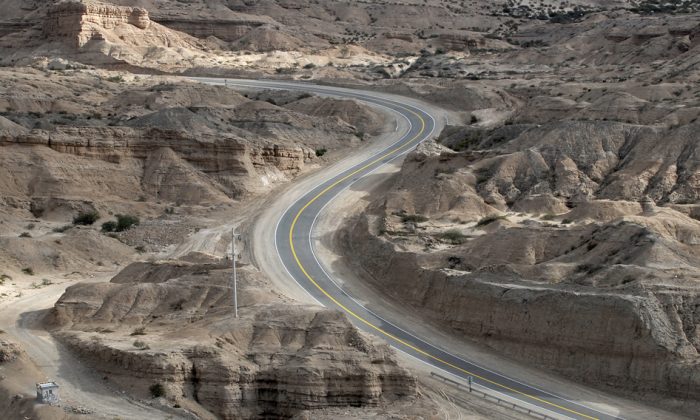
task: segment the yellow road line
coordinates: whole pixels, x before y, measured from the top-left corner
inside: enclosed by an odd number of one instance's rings
[[[371,328],[405,346],[423,355],[440,363],[508,391],[524,396],[528,398],[592,420],[599,420],[595,417],[592,417],[524,392],[512,388],[489,379],[464,369],[429,353],[397,337],[370,322],[347,307],[333,297],[310,276],[299,259],[294,246],[293,239],[293,232],[297,222],[303,212],[313,203],[322,196],[339,184],[387,157],[401,150],[406,148],[425,131],[425,121],[421,115],[408,108],[404,108],[419,118],[421,122],[421,131],[403,145],[395,148],[385,154],[338,180],[318,193],[303,206],[296,215],[292,222],[289,232],[289,241],[292,254],[298,266],[309,281],[313,284],[327,297],[346,312],[358,320]]]

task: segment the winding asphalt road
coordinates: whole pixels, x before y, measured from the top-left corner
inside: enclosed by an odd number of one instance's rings
[[[354,99],[387,108],[407,120],[409,128],[404,133],[398,132],[396,142],[368,159],[323,182],[302,195],[280,216],[275,232],[275,244],[281,263],[292,278],[321,304],[345,312],[359,328],[381,337],[394,347],[432,366],[436,371],[446,372],[466,380],[471,378],[473,382],[497,392],[541,408],[552,417],[582,419],[615,419],[615,417],[561,396],[535,387],[446,352],[434,344],[412,334],[410,325],[400,325],[389,323],[378,314],[367,309],[340,287],[317,259],[312,245],[311,236],[316,219],[326,205],[342,191],[361,178],[411,150],[420,143],[433,135],[437,128],[436,119],[430,112],[411,100],[404,100],[370,92],[316,85],[300,82],[264,81],[203,78],[195,79],[205,83],[247,88],[261,88],[303,91],[325,95]]]

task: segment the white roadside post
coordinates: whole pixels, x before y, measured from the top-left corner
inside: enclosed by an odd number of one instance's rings
[[[233,282],[233,294],[234,314],[235,318],[238,318],[238,314],[237,291],[237,286],[236,263],[236,239],[235,226],[232,230],[232,260],[233,272],[232,276]]]

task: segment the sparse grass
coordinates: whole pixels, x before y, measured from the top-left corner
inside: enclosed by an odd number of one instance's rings
[[[456,229],[451,229],[441,233],[437,235],[437,238],[444,241],[449,242],[453,244],[461,244],[465,242],[467,238],[462,232]]]
[[[134,329],[130,335],[132,336],[145,335],[146,335],[145,327],[137,327],[139,328]]]
[[[475,226],[478,227],[485,226],[499,220],[507,220],[508,217],[505,215],[500,215],[498,216],[487,216],[481,219],[477,222]]]

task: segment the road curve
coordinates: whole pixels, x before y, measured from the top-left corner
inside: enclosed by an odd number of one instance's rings
[[[298,82],[202,78],[194,78],[204,83],[226,85],[236,87],[296,90],[358,100],[386,108],[406,119],[409,128],[402,133],[398,131],[396,142],[380,152],[337,175],[332,176],[298,197],[279,218],[275,231],[275,247],[286,272],[304,289],[320,303],[327,307],[337,309],[347,314],[353,323],[363,330],[381,337],[393,347],[430,365],[438,372],[442,371],[473,382],[497,392],[541,408],[554,417],[581,419],[616,419],[617,417],[578,403],[552,392],[548,392],[446,352],[437,346],[412,334],[410,325],[392,324],[382,318],[380,313],[370,311],[346,293],[323,267],[315,255],[311,240],[313,227],[318,216],[323,210],[339,193],[364,176],[406,153],[434,134],[437,125],[435,116],[412,100],[403,100],[369,92]]]

